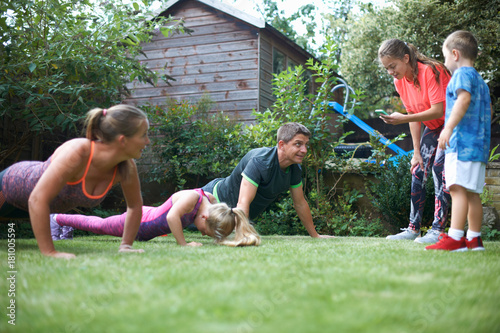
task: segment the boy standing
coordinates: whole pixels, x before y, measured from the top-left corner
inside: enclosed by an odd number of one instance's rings
[[[446,183],[452,198],[452,208],[451,225],[448,234],[442,233],[437,243],[426,247],[426,250],[473,251],[484,250],[480,232],[483,214],[480,194],[483,190],[484,185],[486,164],[489,156],[491,129],[491,101],[488,87],[473,66],[478,53],[478,47],[476,39],[469,31],[456,31],[447,37],[443,45],[443,51],[446,66],[453,74],[447,88],[446,97],[446,112],[445,125],[438,140],[440,149],[446,149],[445,167]],[[469,223],[467,238],[463,237],[466,218]]]

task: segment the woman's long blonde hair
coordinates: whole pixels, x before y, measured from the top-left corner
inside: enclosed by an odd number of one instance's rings
[[[236,208],[231,208],[225,203],[218,203],[210,206],[209,211],[209,216],[206,221],[208,228],[213,232],[214,238],[216,243],[229,246],[260,246],[261,240],[259,235],[250,223],[243,210]],[[235,233],[234,238],[230,240],[228,237],[234,230]]]

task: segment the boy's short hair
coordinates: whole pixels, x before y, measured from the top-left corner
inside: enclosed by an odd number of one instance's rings
[[[444,46],[450,51],[454,49],[459,50],[462,56],[475,62],[478,54],[478,43],[476,39],[473,34],[468,31],[459,30],[461,31],[456,31],[449,35],[444,42]]]
[[[278,129],[277,136],[277,142],[282,141],[286,143],[287,143],[293,139],[297,134],[302,134],[308,137],[308,139],[311,135],[310,131],[303,125],[299,123],[294,122],[290,122],[283,125]]]

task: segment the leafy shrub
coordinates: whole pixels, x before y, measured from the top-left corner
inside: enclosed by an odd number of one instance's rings
[[[483,191],[480,195],[481,203],[484,206],[488,206],[492,204],[494,198],[492,193],[485,187],[484,186]]]
[[[293,206],[293,202],[289,194],[283,196],[274,202],[271,206],[256,219],[255,229],[262,235],[309,235],[298,217],[296,212]]]
[[[349,188],[347,184],[344,184],[344,192],[340,195],[336,196],[334,200],[327,200],[327,196],[321,196],[320,201],[319,208],[313,205],[311,210],[317,230],[321,234],[331,234],[339,236],[361,236],[372,237],[384,234],[384,229],[382,223],[378,218],[370,219],[359,215],[355,205],[358,199],[362,197],[359,191]],[[256,220],[256,228],[258,232],[264,235],[309,235],[300,221],[293,206],[293,202],[289,194],[283,195],[280,201],[278,200],[260,216]],[[310,198],[315,201],[315,194],[311,194]]]
[[[376,181],[370,181],[367,187],[367,194],[373,205],[381,214],[384,222],[390,226],[392,232],[399,231],[399,228],[407,228],[409,221],[411,193],[411,177],[410,166],[411,156],[400,157],[397,162],[393,161],[387,161],[384,167],[380,168],[379,172],[375,174]],[[426,184],[426,195],[422,221],[422,228],[430,226],[433,222],[434,208],[434,187],[432,174],[429,174]]]
[[[488,226],[483,225],[481,229],[481,238],[486,241],[500,241],[500,231],[496,229],[489,228]]]
[[[151,21],[153,12],[152,1],[146,0],[135,3],[120,0],[96,2],[92,1],[26,0],[0,1],[0,8],[3,14],[0,18],[1,31],[0,40],[0,117],[25,125],[21,135],[24,140],[13,140],[12,148],[0,150],[0,160],[7,158],[7,153],[14,156],[30,142],[26,137],[50,133],[56,128],[72,136],[77,135],[79,121],[83,119],[87,111],[94,107],[105,107],[119,103],[128,92],[127,83],[136,80],[154,85],[159,79],[167,82],[172,78],[158,74],[148,69],[146,64],[141,62],[139,56],[143,55],[142,44],[150,41],[154,35],[160,32],[166,36],[175,32],[185,31],[182,20],[178,25],[171,25],[173,18],[160,16]]]
[[[163,183],[173,184],[176,191],[185,188],[186,184],[194,186],[199,186],[201,180],[228,176],[246,151],[242,145],[241,138],[242,125],[230,119],[221,112],[217,113],[209,113],[212,103],[207,97],[195,104],[190,104],[184,101],[177,103],[169,100],[166,107],[151,106],[143,107],[149,115],[153,125],[151,136],[153,141],[152,148],[156,159],[148,173],[148,180]]]
[[[383,217],[384,221],[397,230],[408,226],[408,221],[410,205],[411,189],[411,174],[408,167],[410,158],[406,157],[402,157],[399,161],[399,167],[390,162],[387,163],[385,172],[381,172],[375,176],[377,182],[369,182],[367,189],[367,194],[375,208],[380,212]]]
[[[309,143],[308,154],[302,163],[304,191],[312,209],[314,219],[330,215],[320,208],[329,201],[325,196],[328,191],[323,184],[321,171],[326,169],[326,164],[334,153],[334,147],[336,143],[334,139],[337,135],[330,127],[330,112],[327,102],[334,100],[331,90],[336,83],[335,71],[336,67],[329,56],[325,56],[326,60],[320,63],[315,63],[311,58],[306,65],[308,70],[312,71],[316,83],[320,85],[317,95],[306,94],[304,74],[305,70],[302,66],[298,66],[293,69],[289,68],[274,77],[273,82],[273,90],[276,100],[272,109],[261,112],[253,112],[257,123],[246,128],[244,134],[252,144],[259,146],[276,146],[276,132],[281,125],[287,122],[299,122],[308,128],[312,134]],[[265,225],[273,223],[273,218],[281,220],[292,216],[287,233],[295,232],[294,222],[297,218],[292,206],[284,205],[268,211],[259,218]],[[334,53],[337,48],[332,43],[325,46],[326,55]],[[289,214],[288,208],[292,209]],[[280,232],[284,232],[282,227]]]

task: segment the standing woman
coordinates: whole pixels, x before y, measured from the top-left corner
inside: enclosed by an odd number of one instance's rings
[[[450,203],[450,195],[445,186],[444,177],[444,150],[438,149],[438,139],[444,124],[445,112],[446,89],[450,78],[450,73],[442,63],[420,54],[414,46],[397,39],[391,39],[383,42],[378,51],[379,60],[390,75],[394,77],[395,86],[407,111],[406,115],[396,112],[390,115],[380,116],[384,122],[393,125],[409,123],[414,150],[411,165],[412,180],[411,189],[411,209],[409,226],[400,233],[386,237],[387,239],[398,240],[404,239],[413,240],[420,243],[436,243],[440,233],[444,231],[447,215]],[[431,167],[433,172],[435,195],[435,208],[433,226],[424,237],[417,238],[420,232],[423,211],[425,200],[425,184]],[[422,134],[421,129],[422,123],[426,126]]]
[[[117,105],[107,109],[97,108],[89,111],[85,122],[86,130],[86,137],[69,140],[58,147],[47,161],[25,161],[16,163],[0,173],[0,216],[9,218],[20,217],[30,217],[33,231],[41,253],[46,256],[66,258],[74,258],[74,254],[56,251],[51,236],[49,217],[50,213],[62,213],[76,207],[94,207],[101,203],[113,185],[120,183],[127,205],[127,217],[119,252],[142,252],[142,250],[133,250],[132,245],[138,230],[142,214],[142,199],[136,165],[133,159],[139,158],[149,141],[147,133],[149,125],[146,115],[136,107],[125,105]]]

